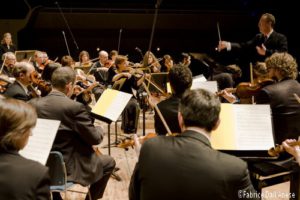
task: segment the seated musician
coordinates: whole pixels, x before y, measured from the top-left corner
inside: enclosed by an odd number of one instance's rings
[[[161,72],[169,72],[170,70],[173,66],[173,60],[171,56],[167,54],[163,56],[162,64],[161,68]]]
[[[112,157],[105,155],[97,155],[93,149],[95,146],[100,144],[103,138],[103,131],[93,125],[88,112],[83,104],[74,101],[69,98],[73,91],[75,76],[75,72],[69,67],[60,67],[53,72],[51,81],[53,88],[50,94],[44,97],[31,100],[30,103],[36,108],[39,118],[52,119],[60,120],[61,122],[52,149],[54,151],[60,151],[63,155],[68,175],[67,180],[86,186],[90,185],[90,190],[92,198],[94,200],[98,199],[102,197],[107,183],[115,166],[115,162]],[[61,199],[59,193],[54,193],[54,199]]]
[[[2,60],[1,67],[3,64],[2,72],[1,70],[0,74],[3,74],[9,77],[13,77],[12,71],[13,71],[14,66],[16,62],[16,58],[15,54],[11,52],[7,52],[2,55]]]
[[[180,133],[181,131],[177,118],[178,118],[178,108],[180,101],[180,99],[184,92],[190,88],[192,84],[192,74],[189,68],[181,66],[182,65],[175,65],[175,66],[171,68],[169,73],[168,76],[170,83],[172,91],[172,96],[169,98],[157,104],[157,106],[161,112],[165,120],[171,131],[171,132],[176,133]],[[155,132],[159,135],[166,135],[167,131],[162,122],[158,114],[156,112],[154,116]]]
[[[159,62],[159,58],[158,60],[155,55],[152,52],[148,51],[147,51],[144,56],[143,59],[142,67],[147,68],[149,68],[151,71],[151,73],[156,73],[160,72],[161,68],[161,66]]]
[[[124,78],[124,82],[121,88],[120,87],[120,91],[125,92],[131,94],[133,94],[133,89],[137,90],[144,80],[144,75],[135,75],[135,70],[129,67],[128,66],[127,62],[128,58],[126,56],[118,55],[115,61],[116,69],[115,71],[111,71],[112,75],[112,82],[114,82]],[[138,106],[137,100],[134,95],[133,96],[128,103],[124,110],[122,114],[122,122],[121,129],[122,129],[124,133],[136,133],[137,129],[137,125],[138,115],[137,117],[139,107]]]
[[[36,71],[40,73],[42,72],[44,68],[43,63],[45,62],[44,57],[45,56],[44,52],[40,51],[35,51],[33,61],[32,59],[32,63]]]
[[[18,152],[25,147],[36,123],[37,117],[36,113],[33,107],[21,101],[13,99],[5,99],[0,96],[0,164],[0,195],[1,199],[18,200],[20,199],[25,200],[30,200],[34,199],[39,200],[43,200],[50,199],[50,180],[47,168],[39,163],[22,157]]]
[[[13,84],[9,85],[4,93],[5,96],[21,100],[27,101],[39,94],[33,94],[30,92],[37,93],[37,91],[35,91],[29,90],[29,86],[30,88],[32,82],[31,77],[31,73],[35,70],[32,64],[27,62],[20,62],[15,65],[15,66],[12,73],[16,79],[16,80]]]
[[[132,200],[138,199],[142,200],[151,199],[160,200],[170,199],[174,200],[191,199],[228,199],[232,200],[242,198],[238,195],[249,194],[255,192],[251,183],[246,163],[238,158],[212,149],[210,142],[211,131],[217,129],[219,124],[220,102],[214,94],[202,89],[190,90],[184,93],[179,106],[179,111],[178,118],[182,133],[177,136],[159,137],[152,138],[148,140],[142,145],[138,162],[132,175],[129,190],[129,199]],[[252,199],[244,197],[243,199]]]
[[[103,50],[99,52],[99,60],[93,64],[92,69],[90,72],[92,74],[93,74],[98,82],[103,84],[106,85],[108,84],[108,71],[110,67],[108,57],[109,56],[107,52]]]

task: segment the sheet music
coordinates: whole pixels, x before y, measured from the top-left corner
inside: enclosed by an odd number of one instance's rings
[[[271,110],[269,105],[258,105],[238,104],[234,104],[222,103],[221,108],[220,118],[221,122],[219,127],[211,134],[211,143],[213,148],[221,150],[249,150],[247,151],[256,150],[268,150],[269,148],[274,146],[274,142],[272,126],[271,114]]]
[[[194,82],[194,79],[191,87],[192,91],[193,89],[197,89],[202,88],[200,89],[205,89],[213,93],[215,93],[219,90],[218,89],[217,81],[206,81],[204,82],[200,80],[195,80]]]
[[[236,139],[237,145],[238,150],[267,150],[274,145],[274,141],[272,131],[271,111],[269,105],[236,105],[233,107],[234,111]]]
[[[26,158],[37,161],[44,165],[46,164],[47,160],[55,138],[58,128],[60,124],[60,121],[56,120],[41,119],[37,119],[37,123],[35,127],[32,131],[32,135],[29,138],[28,144],[26,145],[24,149],[22,149],[19,153]]]
[[[99,99],[94,107],[93,106],[92,112],[95,114],[102,116],[111,120],[111,121],[115,121],[117,120],[129,101],[131,99],[132,95],[127,93],[111,89],[106,89]]]

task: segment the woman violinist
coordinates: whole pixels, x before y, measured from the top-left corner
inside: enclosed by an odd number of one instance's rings
[[[131,98],[122,114],[122,124],[121,129],[122,129],[124,133],[136,133],[137,129],[137,122],[139,110],[137,100],[134,96],[133,91],[133,89],[137,90],[144,80],[144,74],[138,72],[132,68],[128,67],[128,59],[126,56],[118,55],[115,61],[116,69],[115,71],[111,70],[111,73],[112,81],[115,85],[119,83],[120,85],[121,83],[119,90],[133,95],[133,97]]]
[[[159,62],[161,59],[160,60],[156,58],[154,54],[150,51],[147,51],[144,56],[143,59],[143,63],[142,65],[145,69],[146,67],[150,68],[151,72],[151,73],[155,73],[160,72],[161,68],[161,66]]]

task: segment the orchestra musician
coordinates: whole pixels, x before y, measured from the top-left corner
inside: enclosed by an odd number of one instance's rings
[[[33,58],[32,63],[34,67],[37,72],[42,73],[42,72],[44,68],[44,53],[41,51],[35,51],[34,56],[34,60]]]
[[[144,55],[143,60],[142,67],[146,68],[150,68],[151,72],[151,73],[155,73],[160,72],[161,68],[161,66],[159,62],[159,58],[158,60],[155,55],[150,51],[147,51]]]
[[[20,62],[16,64],[13,70],[13,76],[17,79],[14,83],[9,85],[4,93],[5,96],[21,100],[26,101],[30,100],[35,94],[31,94],[30,92],[37,92],[35,91],[30,91],[29,89],[29,85],[30,87],[32,82],[31,77],[31,73],[35,70],[32,64],[27,62]]]
[[[137,100],[133,93],[133,89],[137,90],[144,80],[144,74],[136,74],[136,70],[132,68],[128,67],[128,59],[126,56],[118,55],[116,58],[115,63],[116,67],[116,71],[111,71],[112,75],[112,81],[115,82],[121,79],[124,79],[124,83],[120,89],[120,91],[125,92],[131,94],[133,94],[133,96],[128,103],[125,108],[122,114],[122,122],[121,129],[122,129],[124,133],[136,133],[137,129],[138,111],[139,107],[137,101]]]
[[[15,45],[13,43],[11,34],[7,32],[6,34],[5,32],[1,41],[0,48],[0,55],[1,57],[4,53],[9,52],[15,53],[15,52],[17,49]]]
[[[157,106],[162,114],[166,122],[169,126],[172,133],[180,133],[181,131],[177,118],[178,118],[178,108],[180,101],[180,99],[183,94],[186,90],[189,90],[192,84],[192,74],[189,68],[185,67],[181,65],[176,65],[170,69],[168,76],[170,83],[172,92],[172,96],[169,98],[158,103]],[[166,135],[167,131],[157,113],[155,112],[154,118],[155,130],[156,134],[161,135]]]
[[[179,106],[179,111],[178,118],[182,133],[174,137],[161,136],[152,138],[148,140],[142,145],[138,161],[135,167],[131,180],[129,188],[129,199],[133,200],[137,199],[142,200],[161,200],[170,199],[174,200],[191,199],[228,199],[232,200],[239,199],[239,193],[251,193],[255,192],[250,180],[247,164],[239,158],[212,149],[210,141],[210,137],[211,131],[217,129],[219,124],[220,102],[214,94],[202,89],[190,90],[184,93]],[[257,199],[253,195],[250,199]]]
[[[173,60],[171,56],[167,54],[163,56],[162,64],[161,69],[160,71],[163,72],[169,72],[170,70],[173,66]]]
[[[48,168],[38,162],[25,158],[19,154],[19,151],[26,146],[29,138],[32,133],[32,129],[36,126],[37,115],[33,107],[26,103],[19,100],[11,99],[5,99],[0,96],[0,164],[0,185],[1,183],[0,192],[1,199],[17,200],[21,199],[26,200],[50,200],[50,178],[48,172]]]
[[[16,62],[16,58],[15,54],[11,52],[7,52],[2,55],[2,60],[1,67],[2,69],[0,73],[1,74],[7,75],[9,77],[13,77],[13,74],[12,74],[14,66]]]
[[[113,63],[109,61],[108,56],[109,56],[107,52],[108,51],[101,50],[99,53],[99,60],[93,64],[92,69],[90,72],[92,74],[93,74],[98,82],[103,84],[106,85],[107,85],[108,75],[108,71],[110,67],[111,67]]]
[[[95,146],[100,144],[103,138],[103,130],[94,126],[88,112],[83,104],[74,101],[69,98],[72,94],[75,81],[75,71],[69,67],[60,67],[53,72],[52,77],[52,83],[53,89],[47,96],[33,99],[30,102],[36,109],[39,118],[54,119],[61,121],[52,149],[54,151],[60,151],[63,155],[67,170],[68,180],[86,186],[90,185],[90,191],[92,200],[102,198],[106,185],[115,166],[115,162],[112,157],[105,155],[97,155],[93,149]],[[61,199],[59,193],[54,193],[54,199]],[[87,195],[86,199],[89,199]]]
[[[273,84],[268,85],[262,88],[256,99],[256,104],[270,104],[272,112],[272,116],[274,129],[275,143],[280,144],[286,139],[297,139],[300,134],[300,123],[298,123],[300,120],[300,105],[297,100],[294,96],[294,94],[300,96],[300,83],[296,80],[298,73],[298,66],[296,60],[290,54],[286,53],[275,53],[271,56],[265,60],[269,76],[278,81]]]

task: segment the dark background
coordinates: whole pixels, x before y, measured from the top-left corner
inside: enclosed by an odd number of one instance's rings
[[[92,58],[97,57],[97,49],[103,49],[109,51],[117,48],[121,29],[120,54],[128,55],[133,62],[139,62],[141,57],[134,47],[138,47],[144,52],[149,48],[150,38],[154,17],[156,1],[150,0],[65,0],[52,1],[48,0],[39,1],[30,0],[26,1],[20,0],[11,0],[1,3],[0,19],[20,19],[25,17],[29,10],[32,12],[25,28],[18,32],[18,49],[36,49],[46,51],[51,59],[68,54],[62,32],[64,30],[71,53],[76,61],[80,50],[87,50]],[[151,50],[159,57],[167,53],[171,54],[177,61],[181,52],[192,52],[205,53],[214,58],[219,62],[226,64],[236,61],[233,55],[224,55],[214,50],[218,42],[217,23],[219,22],[222,40],[238,42],[249,40],[258,32],[258,21],[262,13],[271,12],[276,18],[275,30],[286,35],[289,43],[289,52],[299,60],[299,53],[298,36],[300,36],[298,24],[298,14],[296,1],[288,0],[284,1],[264,0],[186,0],[182,1],[174,0],[162,0],[159,7]]]

